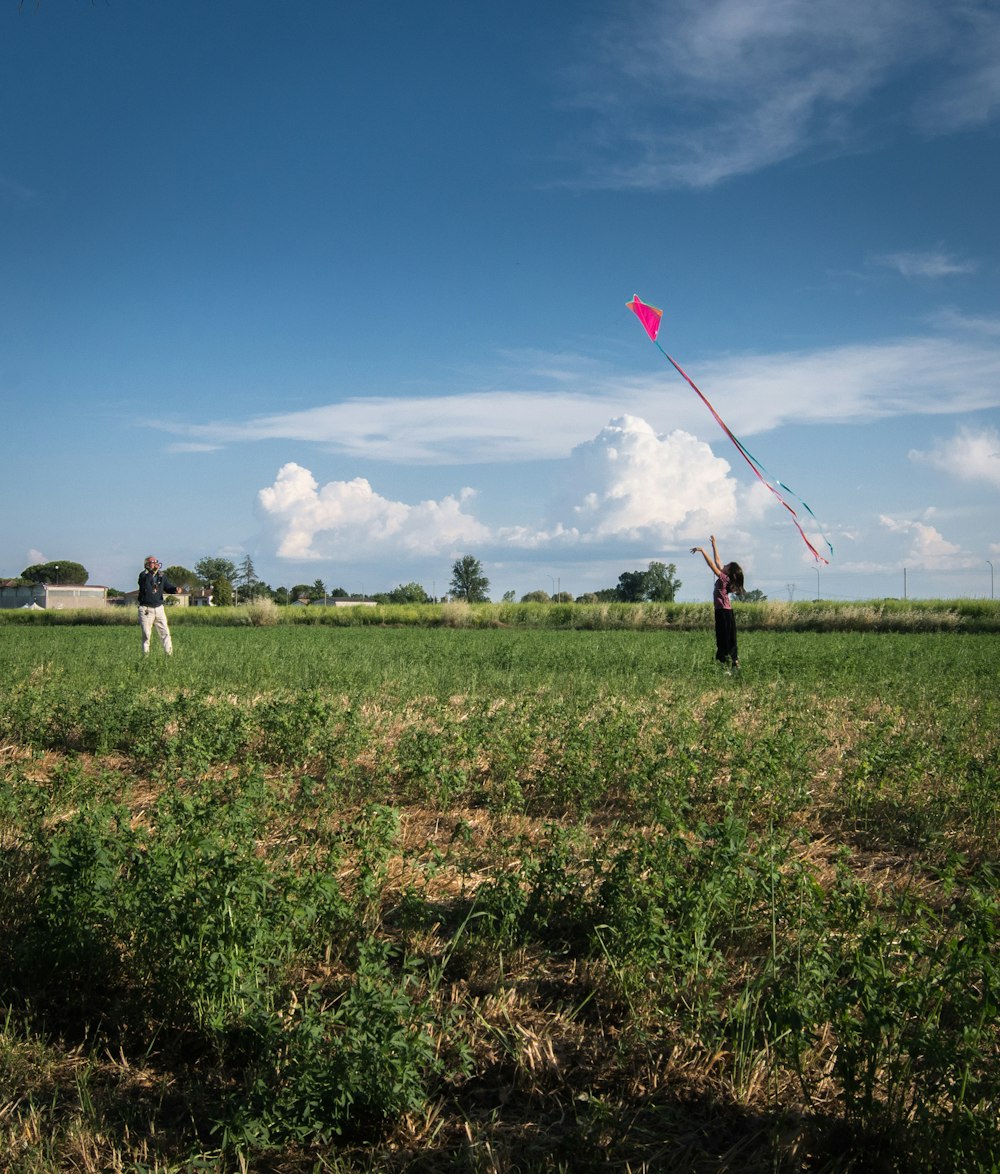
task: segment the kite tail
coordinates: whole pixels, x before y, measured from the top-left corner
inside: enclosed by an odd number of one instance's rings
[[[747,449],[729,428],[706,397],[678,363],[669,355],[655,338],[651,336],[653,342],[671,364],[701,399],[723,431],[729,438],[758,478],[789,513],[804,542],[817,561],[829,565],[829,560],[821,555],[805,533],[795,509],[785,500],[774,485],[778,485],[798,501],[814,520],[832,557],[834,549],[823,532],[811,508],[788,487],[775,477],[772,485],[771,476],[764,467]]]

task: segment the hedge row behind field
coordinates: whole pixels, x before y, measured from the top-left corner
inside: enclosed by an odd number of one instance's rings
[[[492,628],[499,627],[587,630],[696,630],[712,628],[712,606],[704,603],[497,603],[471,605],[460,603],[331,607],[315,606],[279,606],[266,599],[238,607],[170,609],[170,623],[177,625],[243,626],[306,625],[344,627],[379,626]],[[738,627],[743,631],[1000,632],[1000,601],[963,599],[959,600],[880,600],[861,602],[770,602],[736,605]],[[0,611],[0,624],[39,625],[123,625],[136,623],[132,607],[109,606],[105,609],[31,611],[15,609]]]

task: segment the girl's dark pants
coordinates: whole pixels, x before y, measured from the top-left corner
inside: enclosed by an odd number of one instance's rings
[[[715,608],[715,628],[717,648],[716,655],[716,660],[723,664],[729,659],[735,664],[738,659],[736,630],[734,613],[731,609]]]

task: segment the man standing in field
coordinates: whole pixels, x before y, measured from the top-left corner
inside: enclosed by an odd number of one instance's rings
[[[148,556],[144,562],[144,569],[138,577],[138,613],[142,636],[142,650],[144,656],[148,655],[151,633],[155,626],[167,656],[172,655],[172,643],[164,607],[164,593],[179,594],[181,589],[175,586],[161,574],[161,563],[153,556]]]

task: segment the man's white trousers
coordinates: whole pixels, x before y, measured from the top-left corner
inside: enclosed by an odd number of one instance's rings
[[[167,655],[172,654],[172,643],[164,606],[150,607],[140,605],[138,609],[139,620],[142,633],[142,650],[144,655],[148,655],[151,634],[155,627]]]

